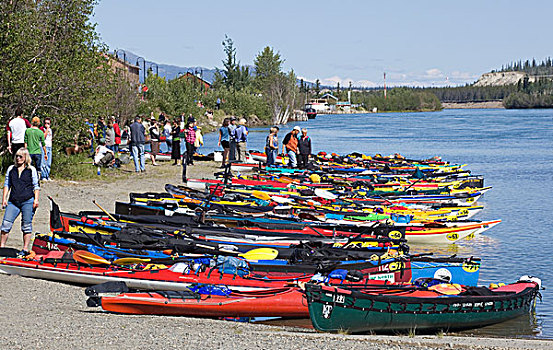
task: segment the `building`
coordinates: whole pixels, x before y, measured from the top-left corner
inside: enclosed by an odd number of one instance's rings
[[[211,88],[211,84],[200,77],[190,72],[186,72],[188,73],[182,75],[177,78],[180,79],[185,79],[195,84],[197,84],[202,87],[203,91],[206,91]]]
[[[131,64],[117,57],[110,55],[106,55],[107,59],[108,59],[108,63],[114,73],[122,74],[125,78],[130,83],[134,85],[139,85],[139,74],[140,68],[136,65]]]

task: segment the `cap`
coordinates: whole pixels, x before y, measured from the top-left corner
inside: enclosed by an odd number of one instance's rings
[[[298,126],[296,126],[292,129],[294,130],[301,131],[301,128]]]
[[[231,121],[236,120],[238,119],[234,116],[231,116],[230,119]]]

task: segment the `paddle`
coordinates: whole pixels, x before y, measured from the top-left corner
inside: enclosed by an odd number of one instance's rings
[[[97,201],[93,200],[91,201],[102,211],[113,221],[119,221],[117,220],[113,217],[113,216],[97,203],[95,202]]]
[[[73,259],[78,262],[85,264],[94,265],[110,265],[111,263],[107,260],[102,257],[88,251],[82,250],[77,250],[73,252]]]
[[[149,262],[152,260],[148,258],[140,258],[130,257],[127,257],[123,258],[117,259],[113,261],[113,264],[120,265],[127,265],[143,263]]]
[[[326,190],[321,190],[323,189],[316,188],[314,191],[315,195],[324,199],[330,200],[334,200],[338,198],[336,195]]]
[[[251,192],[252,196],[258,199],[259,199],[266,201],[271,201],[271,196],[270,196],[265,192],[260,191],[256,190],[255,189],[252,193]]]
[[[278,250],[270,248],[257,248],[249,251],[245,253],[239,254],[239,256],[247,260],[273,260],[277,257],[279,253]]]

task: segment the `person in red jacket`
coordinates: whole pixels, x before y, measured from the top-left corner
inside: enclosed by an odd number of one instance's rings
[[[115,134],[115,143],[113,147],[114,147],[114,153],[117,154],[119,150],[119,147],[121,143],[121,131],[118,120],[114,117],[116,116],[111,116],[112,124],[113,122],[113,127]]]

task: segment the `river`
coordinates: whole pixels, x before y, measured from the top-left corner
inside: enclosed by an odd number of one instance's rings
[[[468,333],[501,336],[553,338],[553,231],[550,226],[553,222],[553,110],[456,109],[425,113],[390,113],[335,115],[320,115],[314,120],[289,124],[280,129],[279,140],[295,125],[306,127],[312,140],[314,153],[319,151],[334,152],[340,154],[356,151],[371,155],[378,153],[385,155],[400,153],[408,158],[426,158],[438,155],[453,163],[466,163],[473,174],[485,175],[485,185],[494,187],[480,200],[486,207],[475,219],[503,219],[502,223],[475,239],[455,245],[436,247],[412,246],[412,252],[434,251],[443,254],[482,257],[480,284],[487,285],[492,282],[513,282],[523,275],[532,275],[541,278],[546,289],[542,291],[543,301],[538,301],[536,314]],[[262,150],[264,146],[267,128],[250,129],[248,148]],[[200,150],[203,154],[217,149],[217,133],[205,135],[205,146]]]

